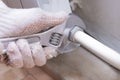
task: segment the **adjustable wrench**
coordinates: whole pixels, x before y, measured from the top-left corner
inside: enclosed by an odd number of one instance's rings
[[[0,43],[1,41],[4,45],[4,47],[8,47],[7,46],[9,42],[17,41],[19,39],[26,39],[31,45],[31,43],[40,42],[41,44],[41,45],[49,47],[53,47],[55,49],[60,53],[68,52],[74,50],[75,48],[80,46],[80,44],[75,43],[69,40],[69,36],[70,32],[76,25],[81,26],[84,30],[85,26],[81,19],[80,19],[76,16],[72,14],[71,14],[67,21],[66,21],[63,23],[47,30],[46,31],[31,35],[16,37],[4,38],[0,38]],[[2,54],[5,54],[6,50],[5,48],[2,52]]]

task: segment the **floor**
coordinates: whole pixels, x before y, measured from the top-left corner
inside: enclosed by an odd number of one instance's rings
[[[120,71],[118,70],[117,70],[106,63],[85,49],[83,48],[79,48],[74,52],[72,52],[68,54],[59,55],[58,57],[48,61],[47,65],[43,67],[35,67],[31,69],[13,69],[6,66],[2,64],[0,64],[0,80],[120,80]]]
[[[0,68],[1,69],[3,70],[0,70],[0,80],[55,80],[51,77],[38,67],[35,67],[31,69],[13,69],[5,67],[1,67],[3,68]]]

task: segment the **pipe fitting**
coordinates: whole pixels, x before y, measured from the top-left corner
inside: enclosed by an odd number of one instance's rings
[[[70,30],[69,35],[68,37],[70,41],[75,42],[77,41],[74,39],[74,34],[78,31],[83,31],[83,29],[81,27],[77,26],[76,26]]]

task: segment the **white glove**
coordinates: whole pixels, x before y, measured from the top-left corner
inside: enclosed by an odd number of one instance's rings
[[[24,9],[14,9],[7,7],[1,0],[0,2],[0,37],[2,38],[7,37],[20,36],[33,34],[49,28],[62,23],[66,20],[68,16],[67,15],[65,12],[52,13],[46,12],[40,9],[41,8]],[[14,67],[20,68],[23,67],[30,68],[35,66],[36,65],[41,66],[45,64],[47,59],[53,56],[53,54],[56,54],[56,51],[53,49],[49,47],[46,47],[44,50],[41,46],[40,43],[36,43],[31,45],[29,45],[27,41],[23,39],[21,39],[16,42],[12,42],[8,44],[7,50],[7,54],[9,59],[9,64]]]

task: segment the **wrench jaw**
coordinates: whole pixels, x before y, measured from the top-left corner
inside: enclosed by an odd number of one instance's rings
[[[81,29],[79,30],[85,30],[86,28],[86,27],[84,23],[81,18],[73,14],[72,13],[67,21],[66,26],[64,32],[64,38],[61,45],[57,50],[59,53],[60,54],[64,53],[68,53],[72,51],[73,51],[79,47],[80,47],[80,44],[76,43],[78,42],[73,41],[72,37],[75,35],[71,35],[77,31],[77,30]]]

